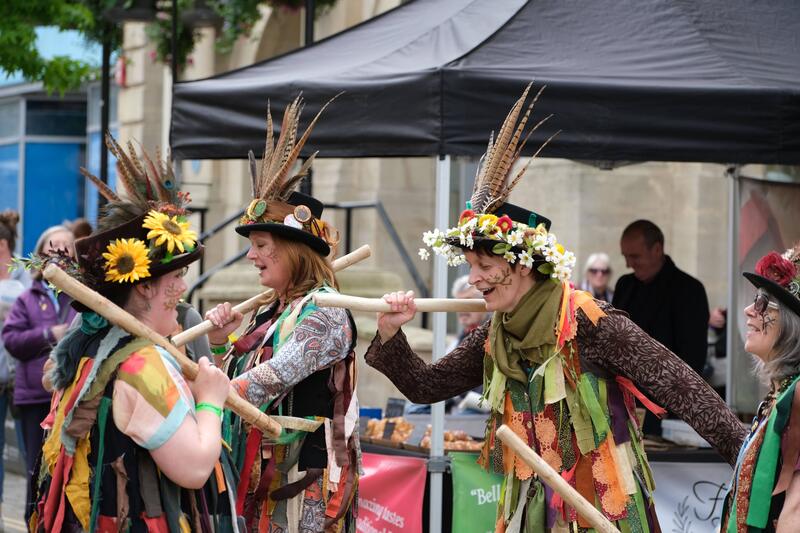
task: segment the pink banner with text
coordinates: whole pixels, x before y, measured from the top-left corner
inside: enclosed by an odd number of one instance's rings
[[[422,533],[422,511],[426,477],[426,463],[424,459],[417,458],[364,453],[363,458],[364,475],[359,479],[359,490],[357,531],[365,533],[392,533],[397,532]]]

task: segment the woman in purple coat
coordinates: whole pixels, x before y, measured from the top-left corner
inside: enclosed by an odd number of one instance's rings
[[[18,406],[22,425],[26,465],[28,473],[28,510],[31,502],[30,480],[43,441],[43,430],[40,425],[49,412],[51,395],[42,386],[43,367],[52,348],[65,334],[76,313],[70,304],[71,298],[64,293],[57,294],[41,279],[41,274],[37,273],[30,288],[21,294],[11,308],[3,326],[2,339],[8,353],[17,361],[15,378],[14,403]],[[47,254],[57,250],[66,250],[73,255],[73,234],[64,226],[54,226],[44,231],[37,242],[35,249],[36,255]]]

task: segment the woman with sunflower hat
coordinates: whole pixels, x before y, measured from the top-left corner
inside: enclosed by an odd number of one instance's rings
[[[721,532],[728,533],[772,532],[784,533],[800,531],[800,388],[797,384],[800,380],[800,242],[783,254],[771,252],[757,262],[754,273],[745,273],[744,277],[756,287],[754,302],[744,309],[746,324],[745,350],[754,357],[756,375],[769,389],[767,396],[760,404],[748,435],[739,453],[730,487],[722,511]]]
[[[287,107],[277,143],[273,146],[272,120],[268,113],[267,145],[259,174],[252,152],[250,156],[254,197],[235,231],[252,243],[247,257],[258,270],[261,284],[274,290],[275,299],[255,313],[242,336],[232,345],[227,337],[243,322],[227,302],[206,313],[209,320],[219,328],[209,333],[212,349],[233,375],[232,386],[245,398],[270,414],[309,418],[308,431],[287,432],[277,441],[266,441],[260,432],[232,416],[226,431],[230,432],[233,454],[240,476],[237,499],[238,512],[243,513],[248,530],[266,532],[291,531],[354,531],[353,512],[359,473],[359,450],[357,436],[358,407],[355,392],[354,325],[348,312],[341,309],[317,308],[310,298],[319,291],[336,291],[336,279],[330,263],[336,243],[336,230],[322,219],[323,205],[318,200],[293,190],[314,159],[310,156],[295,175],[289,173],[319,114],[295,143],[302,103],[298,97]]]
[[[622,313],[582,291],[575,290],[569,280],[576,259],[550,231],[550,221],[537,213],[507,202],[510,192],[528,168],[526,163],[513,177],[509,177],[525,143],[524,131],[533,103],[524,110],[529,87],[510,111],[496,139],[492,138],[477,175],[472,199],[453,229],[425,233],[423,242],[452,265],[469,264],[469,282],[482,292],[493,319],[467,336],[461,345],[433,364],[427,364],[411,350],[400,327],[415,315],[414,293],[395,293],[384,296],[393,311],[378,315],[378,331],[365,356],[367,363],[385,374],[414,403],[435,403],[484,384],[484,405],[491,409],[479,464],[488,470],[504,476],[496,519],[497,532],[583,531],[591,525],[535,477],[530,467],[494,436],[499,425],[506,424],[622,531],[660,532],[652,498],[654,485],[642,442],[641,428],[635,413],[637,399],[656,413],[665,412],[642,393],[640,388],[689,423],[732,463],[745,431],[718,395],[675,355],[649,337]]]
[[[49,432],[42,450],[36,509],[30,523],[32,531],[238,531],[229,480],[235,485],[232,468],[221,450],[221,409],[229,390],[229,379],[206,359],[200,360],[198,376],[191,384],[184,379],[176,361],[168,352],[144,339],[134,337],[79,304],[72,303],[82,313],[79,327],[68,333],[55,349],[50,379],[55,389],[51,411],[45,422]],[[61,267],[165,337],[178,331],[176,306],[186,287],[183,279],[187,266],[199,258],[203,250],[186,220],[188,195],[178,192],[169,165],[155,164],[144,153],[142,162],[130,144],[128,154],[109,136],[106,141],[119,163],[119,181],[128,197],[125,201],[89,173],[108,201],[95,233],[75,242],[76,261],[56,255],[31,261],[57,262]]]

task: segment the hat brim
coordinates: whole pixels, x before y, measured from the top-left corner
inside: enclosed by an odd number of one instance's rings
[[[198,245],[192,252],[175,256],[168,264],[158,263],[150,266],[150,276],[134,283],[129,283],[107,282],[93,289],[108,299],[110,292],[126,287],[130,288],[138,283],[148,281],[189,265],[202,257],[204,250],[204,246]],[[81,313],[92,310],[74,299],[71,304],[74,309]]]
[[[745,272],[743,275],[747,280],[757,288],[762,288],[779,300],[793,311],[800,316],[800,300],[782,286],[769,279],[754,273]]]
[[[306,231],[283,224],[275,223],[257,223],[237,226],[234,230],[241,235],[247,237],[253,231],[262,231],[275,234],[287,240],[300,242],[308,246],[323,257],[327,257],[330,253],[330,246],[322,239],[313,235]]]

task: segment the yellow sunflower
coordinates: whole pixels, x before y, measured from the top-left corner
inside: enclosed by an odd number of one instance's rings
[[[134,282],[150,276],[148,250],[144,242],[137,239],[117,239],[108,245],[107,252],[101,255],[106,259],[105,268],[106,272],[105,281],[122,282]]]
[[[180,221],[177,216],[171,217],[163,213],[154,210],[149,212],[144,222],[143,227],[150,230],[147,235],[147,239],[155,239],[155,246],[160,246],[166,243],[168,253],[172,254],[176,248],[180,253],[184,253],[187,248],[193,249],[196,242],[197,234],[193,231],[189,229],[189,223],[184,221]]]

